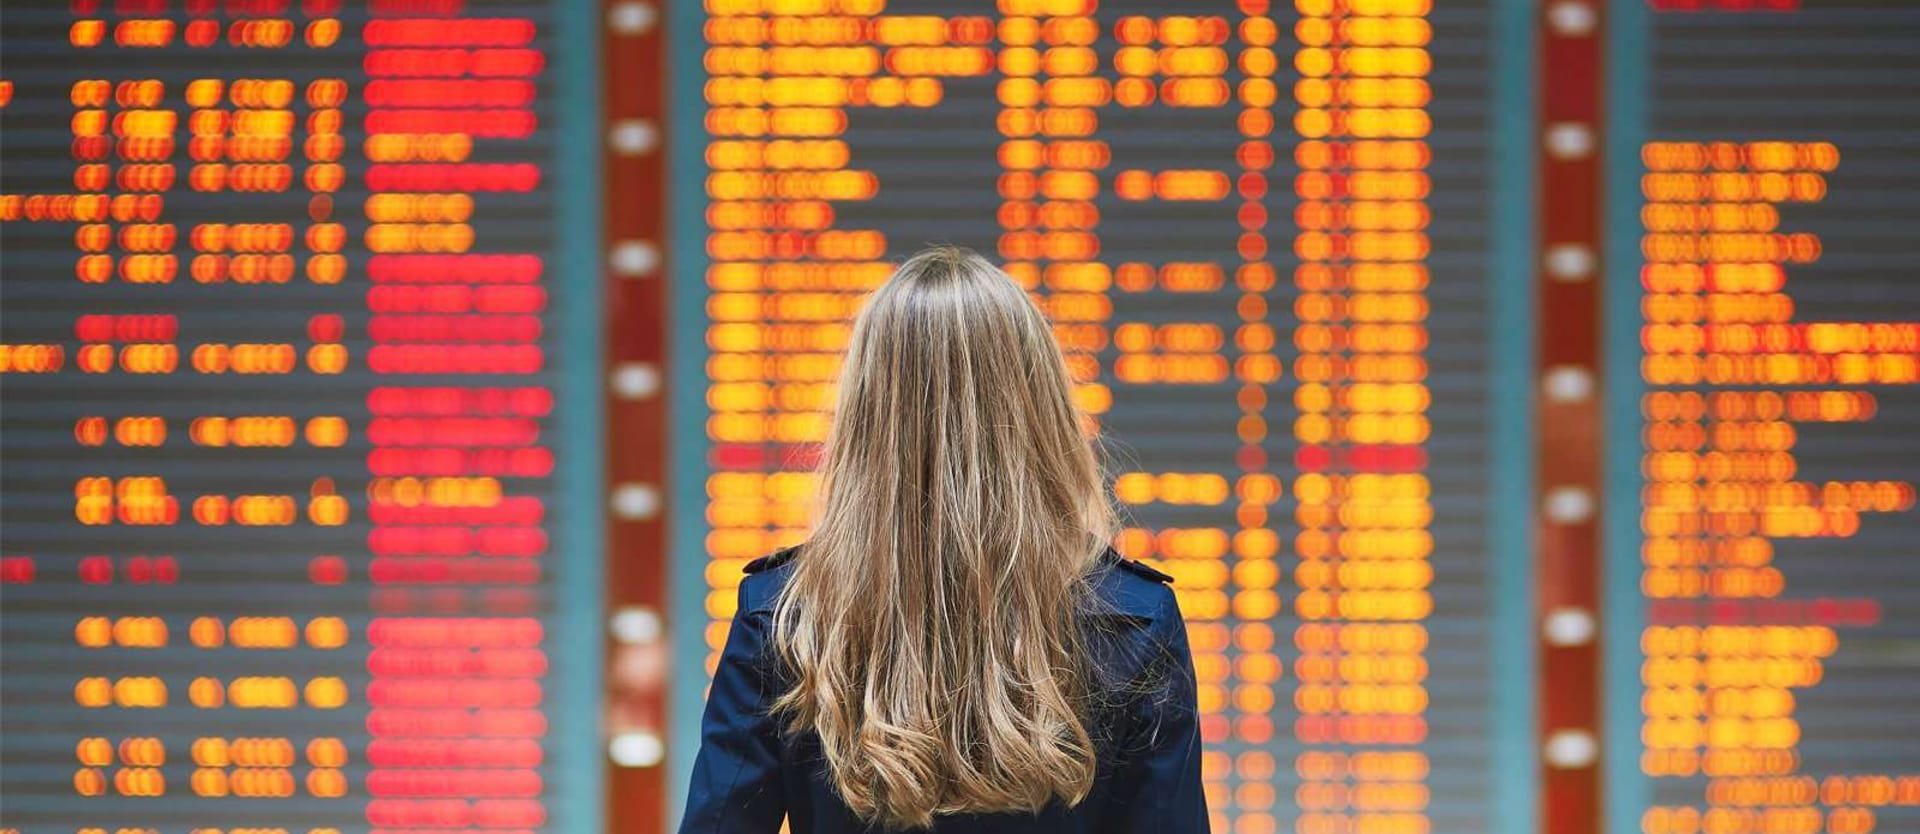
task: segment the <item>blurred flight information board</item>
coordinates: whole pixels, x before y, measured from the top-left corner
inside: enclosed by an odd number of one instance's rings
[[[704,266],[680,273],[696,287],[677,345],[704,355],[705,391],[703,477],[682,517],[706,527],[707,663],[724,641],[742,563],[805,536],[810,475],[849,316],[899,259],[931,241],[968,245],[992,257],[1037,294],[1071,355],[1081,404],[1099,419],[1128,524],[1119,549],[1175,576],[1196,656],[1206,746],[1205,779],[1217,831],[1403,834],[1486,831],[1489,823],[1489,596],[1487,490],[1490,7],[1480,2],[1180,2],[1029,0],[990,2],[709,0],[701,23],[705,52],[676,63],[683,99],[705,103],[700,146],[708,170],[688,200],[705,200]],[[689,696],[678,705],[683,724],[699,704]]]
[[[1911,714],[1920,683],[1920,518],[1913,513],[1915,461],[1920,461],[1920,225],[1920,150],[1912,140],[1920,121],[1920,9],[1907,2],[1658,3],[1650,17],[1642,170],[1623,172],[1621,192],[1640,199],[1638,236],[1642,265],[1638,294],[1642,425],[1638,469],[1639,582],[1647,617],[1639,636],[1639,722],[1614,729],[1619,744],[1634,744],[1648,800],[1636,823],[1646,834],[1800,834],[1920,830],[1920,724]]]
[[[580,566],[561,557],[571,536],[557,525],[573,451],[550,431],[570,403],[560,382],[561,357],[556,248],[554,12],[547,4],[469,0],[79,0],[9,4],[0,21],[0,248],[4,248],[0,439],[0,567],[5,831],[101,833],[563,831],[590,809],[553,802],[562,760],[596,745],[551,743],[592,732],[583,711],[555,708],[585,685],[597,642],[562,635],[555,588]]]

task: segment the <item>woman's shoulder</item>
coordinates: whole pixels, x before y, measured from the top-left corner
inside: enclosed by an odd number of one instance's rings
[[[800,546],[796,544],[785,547],[751,560],[742,567],[743,572],[750,575],[767,572],[787,565],[798,553]]]
[[[742,612],[771,611],[776,594],[792,574],[792,563],[799,551],[799,545],[791,545],[751,560],[742,567],[743,575],[741,582]]]
[[[1177,617],[1179,612],[1171,586],[1173,577],[1141,562],[1125,558],[1109,546],[1101,553],[1093,582],[1097,593],[1110,609],[1118,613],[1152,621],[1171,616]]]

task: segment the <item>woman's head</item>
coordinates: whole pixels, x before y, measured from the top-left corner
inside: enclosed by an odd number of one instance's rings
[[[1052,798],[1077,803],[1092,785],[1094,755],[1084,719],[1088,671],[1075,619],[1087,594],[1085,579],[1112,532],[1112,518],[1097,460],[1072,399],[1072,381],[1045,317],[1011,278],[971,251],[942,246],[910,257],[868,300],[854,323],[822,463],[820,516],[777,607],[775,639],[797,682],[776,704],[794,729],[818,733],[835,787],[858,814],[893,826],[925,826],[936,812],[1037,809]]]

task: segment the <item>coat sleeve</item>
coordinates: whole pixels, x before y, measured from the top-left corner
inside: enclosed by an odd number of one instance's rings
[[[787,810],[781,775],[780,739],[776,722],[767,711],[776,693],[768,641],[771,617],[767,611],[749,611],[746,583],[742,583],[737,611],[715,671],[702,720],[700,748],[694,762],[686,805],[679,831],[683,834],[772,834],[778,831]]]
[[[1147,695],[1138,700],[1127,749],[1132,751],[1130,772],[1119,786],[1127,795],[1116,797],[1126,810],[1117,819],[1125,834],[1205,834],[1210,831],[1210,818],[1202,782],[1202,751],[1193,660],[1185,624],[1169,588],[1152,625],[1158,666]]]

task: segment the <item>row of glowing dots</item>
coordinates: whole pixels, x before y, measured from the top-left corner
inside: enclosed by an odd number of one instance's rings
[[[196,373],[237,373],[241,375],[280,375],[297,371],[302,366],[314,373],[344,373],[348,364],[348,350],[341,344],[316,344],[308,347],[302,364],[300,350],[285,342],[243,342],[239,344],[208,342],[190,349],[186,366]],[[84,373],[173,373],[180,370],[180,348],[175,344],[128,344],[115,349],[111,344],[83,344],[75,356],[75,365]],[[53,373],[65,367],[68,349],[58,344],[0,344],[0,373]]]
[[[1647,502],[1669,510],[1693,510],[1715,513],[1749,512],[1763,508],[1769,511],[1794,510],[1805,507],[1851,508],[1859,512],[1900,512],[1911,507],[1915,496],[1912,485],[1897,481],[1830,481],[1820,485],[1787,481],[1792,472],[1782,471],[1771,457],[1761,458],[1744,470],[1735,461],[1722,458],[1723,467],[1707,466],[1706,456],[1687,453],[1658,453],[1647,456],[1643,470],[1653,484],[1644,494]],[[1783,422],[1769,426],[1730,424],[1716,427],[1716,432],[1750,430],[1757,436],[1772,428],[1783,434],[1789,425]],[[1768,530],[1763,523],[1760,533],[1770,536],[1792,535],[1788,532]]]
[[[197,224],[190,233],[189,241],[195,250],[204,253],[238,252],[243,253],[286,252],[295,238],[291,224],[280,223],[232,224],[224,223]],[[127,252],[170,252],[177,243],[177,227],[173,224],[142,224],[123,225],[116,234],[108,224],[90,224],[79,227],[75,235],[75,247],[84,252],[105,252],[116,246]],[[311,225],[302,237],[310,251],[325,253],[338,252],[345,241],[344,228],[337,223]],[[369,244],[375,243],[370,235]]]
[[[1641,831],[1645,834],[1866,834],[1878,830],[1878,816],[1868,807],[1837,807],[1824,810],[1811,807],[1713,807],[1703,810],[1694,807],[1653,806],[1641,816]]]
[[[183,26],[170,19],[131,19],[117,22],[111,27],[111,40],[114,46],[129,48],[160,48],[173,44],[176,38],[189,47],[206,48],[222,42],[220,22],[205,19],[189,21]],[[247,48],[285,48],[294,42],[296,27],[292,21],[283,19],[236,20],[228,25],[225,41],[228,45]],[[107,21],[96,19],[74,21],[69,28],[69,43],[76,48],[96,48],[108,41],[109,27]],[[311,21],[299,29],[301,39],[308,47],[325,48],[336,44],[342,31],[338,20],[329,18]]]
[[[1349,145],[1312,141],[1296,147],[1295,159],[1305,171],[1295,178],[1296,194],[1314,200],[1342,198],[1358,201],[1350,205],[1313,205],[1297,217],[1305,228],[1328,228],[1331,221],[1346,219],[1362,230],[1399,230],[1423,228],[1430,216],[1419,208],[1399,203],[1426,199],[1431,189],[1430,177],[1420,171],[1431,157],[1424,142],[1401,140],[1370,140]],[[741,206],[733,211],[781,212],[765,219],[812,221],[801,228],[824,227],[832,218],[810,202],[869,199],[877,193],[871,173],[839,170],[851,158],[844,140],[722,140],[710,144],[706,161],[717,171],[705,183],[710,198],[727,201],[794,200],[794,205],[775,207]],[[1100,194],[1101,184],[1092,170],[1106,166],[1111,158],[1103,142],[1007,142],[999,161],[1010,170],[997,180],[997,190],[1008,199],[1089,199]],[[1126,169],[1113,176],[1114,193],[1128,200],[1212,201],[1229,197],[1229,180],[1223,172],[1199,170],[1151,172]],[[1252,144],[1241,149],[1241,162],[1256,169],[1271,164],[1270,149]],[[1237,188],[1245,198],[1265,195],[1265,175],[1251,173],[1240,176]],[[1338,176],[1323,172],[1337,164],[1356,169]],[[1060,117],[1058,111],[1046,111],[1036,117],[1045,120]],[[735,173],[767,169],[779,171],[771,175]],[[738,228],[753,225],[735,220],[722,228]],[[1362,250],[1357,260],[1378,260]],[[1409,253],[1424,257],[1424,248]]]
[[[851,16],[773,19],[713,16],[706,25],[710,70],[717,74],[871,75],[883,67],[907,75],[964,69],[984,71],[992,53],[974,46],[938,47],[934,44],[982,44],[995,35],[1007,48],[998,53],[998,68],[1007,75],[1082,76],[1096,71],[1099,61],[1087,46],[1099,38],[1097,23],[1085,16],[1056,16],[1042,22],[1030,17],[1009,16],[996,29],[983,18],[894,17],[875,20]],[[1113,33],[1122,46],[1113,56],[1113,67],[1132,81],[1148,75],[1219,76],[1228,70],[1227,54],[1219,47],[1235,29],[1222,17],[1171,16],[1158,19],[1131,15],[1116,22]],[[1430,25],[1416,17],[1347,18],[1336,25],[1313,19],[1302,24],[1302,34],[1318,48],[1337,35],[1352,45],[1341,66],[1362,75],[1399,61],[1424,66],[1418,57],[1406,54],[1405,47],[1423,47],[1431,38]],[[1277,27],[1267,18],[1243,20],[1237,31],[1242,41],[1254,47],[1240,56],[1241,69],[1255,75],[1270,75],[1279,63],[1269,48],[1277,39]],[[1054,48],[1044,55],[1033,48],[1043,43]],[[1309,54],[1308,65],[1318,66],[1321,56]]]
[[[189,275],[196,283],[285,284],[295,275],[295,259],[286,254],[268,253],[231,254],[199,254],[190,262]],[[172,254],[149,254],[122,257],[116,273],[112,256],[105,254],[84,254],[76,265],[76,278],[87,283],[105,283],[115,278],[134,284],[171,284],[178,276],[178,259]],[[469,233],[388,234],[380,246],[391,251],[408,251],[407,246],[450,248],[469,238]],[[318,284],[338,284],[344,277],[346,263],[343,255],[325,254],[309,258],[304,271],[306,279]],[[79,211],[82,216],[105,216],[105,195],[58,195],[45,201],[57,203],[64,199],[85,209],[90,197],[99,197],[100,212]],[[27,197],[25,217],[35,216],[34,204],[49,195]],[[7,220],[9,197],[0,195],[0,221]],[[152,233],[151,229],[135,229],[122,237]],[[451,298],[453,290],[440,293],[440,298]],[[51,214],[61,214],[61,209],[54,205]],[[118,195],[116,201],[133,195]],[[15,220],[22,214],[16,211],[12,216]],[[169,231],[161,230],[157,234],[170,235]],[[465,312],[451,309],[437,312]],[[463,195],[443,195],[454,199]],[[158,217],[157,212],[143,216]]]
[[[751,108],[763,106],[796,108],[769,114],[753,110],[719,109],[709,115],[709,132],[717,136],[831,136],[845,133],[846,117],[818,106],[933,106],[941,102],[941,87],[929,78],[840,81],[781,77],[763,82],[752,78],[718,79],[709,85],[709,104]],[[1128,97],[1124,85],[1111,98],[1099,84],[1069,87],[1056,79],[1039,86],[1014,85],[1000,90],[1001,103],[1023,109],[1043,103],[1059,109],[1037,114],[1025,109],[1006,110],[998,118],[998,125],[1006,135],[1021,137],[1038,133],[1053,137],[1090,136],[1098,122],[1090,108],[1116,101],[1128,107],[1151,103],[1151,88]],[[1336,92],[1343,104],[1421,106],[1427,101],[1425,83],[1402,80],[1378,83],[1356,82],[1342,85]],[[1344,120],[1343,132],[1364,136],[1393,137],[1424,136],[1429,125],[1422,116],[1399,113],[1383,116],[1373,111],[1359,111]],[[1229,92],[1223,87],[1169,89],[1161,94],[1170,105],[1191,107],[1217,107],[1228,103]],[[1245,105],[1270,108],[1276,98],[1272,84],[1257,80],[1244,84],[1238,96]],[[1271,127],[1271,116],[1259,110],[1239,118],[1253,136],[1265,136]],[[1306,135],[1325,136],[1335,133],[1318,115],[1309,114],[1299,127]],[[1302,98],[1319,96],[1302,92]],[[1075,79],[1103,83],[1098,79]]]
[[[1755,771],[1742,769],[1736,760],[1730,768],[1726,766],[1733,757],[1717,750],[1703,757],[1712,765],[1720,765],[1727,772],[1735,772],[1743,775],[1730,776],[1709,766],[1702,771],[1713,777],[1706,787],[1707,802],[1716,806],[1782,806],[1824,804],[1830,806],[1855,805],[1869,807],[1896,805],[1920,805],[1920,776],[1906,775],[1897,777],[1879,774],[1833,775],[1818,779],[1805,774],[1753,775]]]
[[[708,391],[708,403],[719,413],[709,425],[711,439],[746,443],[764,436],[768,424],[755,419],[735,419],[745,413],[766,411],[776,407],[811,427],[811,420],[793,412],[819,411],[830,402],[831,390],[822,377],[837,362],[833,356],[799,356],[800,363],[781,363],[783,372],[771,378],[781,381],[769,386],[766,376],[744,373],[744,365],[713,377],[715,383]],[[1227,360],[1218,354],[1198,353],[1154,354],[1144,351],[1126,352],[1115,362],[1114,379],[1134,384],[1219,382],[1227,377]],[[1278,361],[1244,357],[1239,362],[1243,375],[1270,381],[1279,377]],[[1103,385],[1077,395],[1083,408],[1095,413],[1105,413],[1110,399]],[[714,338],[714,342],[738,342],[736,329],[729,329],[723,338]],[[775,429],[779,437],[791,437],[798,425]],[[1091,339],[1061,340],[1074,348]]]
[[[236,827],[224,829],[209,827],[197,827],[189,830],[187,834],[302,834],[296,829],[292,830],[278,827]],[[76,834],[161,834],[160,830],[155,828],[127,827],[111,829],[94,827],[76,829]],[[340,834],[339,829],[319,827],[306,829],[304,834]],[[0,829],[0,834],[19,834],[17,829]]]
[[[779,358],[780,368],[766,368],[767,359],[744,356],[716,356],[708,371],[714,380],[760,379],[766,376],[786,380],[831,380],[849,331],[845,321],[860,304],[859,289],[846,292],[814,292],[796,289],[772,294],[725,291],[711,294],[706,309],[715,324],[708,330],[710,345],[720,354],[778,350],[789,355]],[[1069,351],[1097,351],[1117,342],[1106,327],[1079,323],[1105,321],[1112,316],[1111,302],[1103,295],[1080,285],[1033,299],[1056,321],[1055,335]],[[1155,331],[1141,330],[1148,325],[1120,325],[1128,330],[1121,349],[1128,352],[1147,351],[1155,348],[1191,352],[1204,349],[1173,347],[1215,340],[1216,326],[1200,323],[1177,323]],[[1236,330],[1235,344],[1248,351],[1264,350],[1273,337],[1270,329],[1252,325]],[[1241,302],[1242,317],[1257,319],[1264,310],[1263,302]],[[1373,338],[1373,331],[1361,331],[1361,339]]]
[[[809,17],[833,15],[868,17],[879,14],[885,7],[885,0],[710,0],[707,4],[707,14],[718,17],[766,15],[778,17]],[[1324,16],[1338,8],[1348,14],[1362,17],[1392,15],[1424,15],[1432,9],[1431,0],[1299,0],[1297,5],[1302,14]],[[1098,8],[1097,0],[1001,0],[998,7],[1000,14],[1011,17],[1049,17],[1090,15]],[[1265,2],[1242,3],[1242,10],[1251,14],[1264,13],[1267,7]]]
[[[167,493],[163,479],[151,476],[133,476],[111,482],[106,478],[87,478],[76,484],[76,517],[86,524],[178,524],[178,500]],[[367,487],[371,502],[386,507],[490,508],[502,504],[502,492],[496,478],[416,478],[379,478]],[[190,517],[201,525],[283,526],[298,521],[298,506],[293,496],[280,494],[228,496],[203,494],[190,503]],[[344,497],[335,493],[331,479],[321,478],[309,490],[306,520],[321,526],[337,526],[346,523],[351,510]]]
[[[1650,502],[1642,515],[1642,531],[1650,538],[1669,538],[1673,536],[1769,536],[1773,538],[1846,538],[1860,531],[1860,515],[1883,505],[1900,506],[1909,503],[1897,485],[1883,482],[1859,482],[1859,491],[1848,487],[1837,505],[1766,505],[1767,495],[1730,489],[1723,497],[1727,508],[1709,512],[1698,501],[1685,505],[1662,505]],[[1804,494],[1785,494],[1794,498],[1810,498]]]
[[[200,164],[194,170],[209,172],[188,181],[199,190],[218,190],[226,181],[214,178],[219,171],[232,171],[235,177],[259,167],[229,168],[218,163],[222,158],[239,162],[279,162],[291,155],[292,112],[285,110],[242,110],[235,113],[206,109],[189,113],[188,126],[193,136],[188,145],[189,157]],[[370,162],[462,162],[472,156],[472,137],[460,133],[396,134],[387,133],[368,136],[362,150]],[[121,160],[143,162],[168,160],[175,151],[173,110],[124,111],[115,115],[116,153]],[[308,161],[328,163],[338,160],[344,147],[339,113],[332,109],[310,113],[305,125],[311,134],[302,147]],[[87,110],[75,115],[75,135],[89,138],[104,135],[105,111]],[[319,180],[332,181],[330,174]]]
[[[1347,507],[1342,514],[1356,526],[1387,528],[1422,523],[1431,516],[1426,502],[1430,491],[1422,479],[1406,475],[1361,473],[1341,475],[1307,473],[1294,481],[1293,496],[1307,506],[1308,519],[1318,525],[1331,520],[1322,516],[1333,506]],[[1231,482],[1226,476],[1212,473],[1130,472],[1117,475],[1114,488],[1116,499],[1132,505],[1220,506],[1229,502],[1271,504],[1282,496],[1284,488],[1279,479],[1269,474],[1246,474]],[[729,526],[753,526],[771,506],[785,507],[806,500],[815,482],[811,473],[724,472],[708,478],[707,496],[726,517]],[[1410,532],[1388,536],[1376,532],[1363,535],[1358,533],[1308,538],[1312,548],[1304,554],[1315,559],[1337,553],[1343,557],[1365,559],[1373,556],[1384,543],[1389,551],[1420,550],[1431,542]],[[740,542],[740,552],[730,555],[743,557],[766,543],[756,540]],[[1236,542],[1236,551],[1245,556],[1253,538]],[[1188,541],[1170,552],[1187,552],[1198,546]],[[715,552],[719,558],[730,554]]]
[[[1649,293],[1641,305],[1649,324],[1643,328],[1643,342],[1649,353],[1734,355],[1764,353],[1801,353],[1842,358],[1849,354],[1910,353],[1920,349],[1920,326],[1909,323],[1825,322],[1791,325],[1794,309],[1792,297],[1778,291],[1785,281],[1778,264],[1763,264],[1749,270],[1731,265],[1668,264],[1646,269],[1645,284],[1673,289],[1666,293]],[[1714,290],[1702,296],[1701,289]]]
[[[363,243],[373,253],[435,252],[454,253],[467,252],[475,242],[474,230],[465,221],[471,218],[472,198],[463,194],[379,195],[368,200],[366,213],[375,223],[364,232]],[[293,242],[292,227],[287,224],[235,224],[213,223],[196,225],[189,239],[197,252],[207,253],[192,260],[188,273],[198,283],[285,283],[291,279],[293,260],[283,254]],[[115,244],[127,252],[169,252],[177,244],[174,224],[140,224],[123,226],[117,233],[105,223],[81,226],[75,233],[76,247],[85,252],[106,252]],[[318,223],[309,227],[302,238],[306,248],[317,255],[307,264],[306,277],[318,284],[338,283],[346,264],[339,254],[346,240],[344,227],[336,223]],[[130,273],[122,277],[130,283],[170,283],[176,275],[176,261],[166,257],[167,269],[154,274]],[[97,283],[105,279],[83,265],[81,280]],[[223,190],[218,184],[195,183],[195,190]],[[284,190],[289,180],[276,180],[272,190]],[[319,190],[331,190],[339,184],[330,180]],[[229,258],[221,254],[230,251],[246,253]]]
[[[191,762],[200,767],[287,768],[295,766],[298,758],[294,744],[286,737],[241,737],[237,738],[199,737],[190,744]],[[90,737],[79,740],[74,751],[79,764],[91,767],[122,765],[146,767],[163,767],[167,762],[166,745],[161,739],[153,737],[126,737],[116,743],[106,737]],[[349,758],[347,748],[339,738],[323,737],[310,740],[304,747],[304,759],[313,767],[343,768]]]
[[[295,796],[299,784],[291,771],[279,768],[198,768],[189,776],[189,785],[196,796],[205,797],[284,798]],[[109,790],[121,796],[157,797],[168,794],[165,773],[158,768],[124,767],[114,770],[111,779],[101,769],[85,768],[76,771],[73,780],[74,792],[82,796],[105,796]],[[304,781],[308,794],[315,797],[334,798],[346,796],[349,788],[347,777],[339,769],[319,768],[308,772]]]
[[[491,289],[473,290],[457,287],[444,287],[432,292],[387,290],[381,298],[398,303],[413,300],[415,309],[389,311],[451,313],[478,312],[527,312],[539,295],[522,290]],[[283,254],[202,254],[192,260],[189,275],[198,283],[285,284],[294,276],[294,258]],[[386,234],[377,244],[385,251],[399,252],[449,249],[466,245],[472,234],[450,227],[415,226],[416,232]],[[129,283],[171,283],[178,275],[178,260],[171,254],[139,254],[121,258],[118,278]],[[344,276],[345,258],[338,255],[316,255],[308,260],[304,277],[317,284],[338,284]],[[111,255],[83,255],[75,272],[79,280],[90,283],[104,283],[115,277]],[[428,208],[399,210],[421,212],[405,219],[445,217],[453,201]],[[90,196],[100,196],[100,207],[108,203],[103,195],[59,196],[48,201],[56,204],[66,199],[70,207],[77,202],[84,206]],[[475,310],[488,300],[508,302],[511,309]],[[410,195],[422,197],[424,202],[441,198],[458,202],[464,195]],[[27,216],[34,216],[33,204],[46,195],[27,197]],[[6,207],[7,197],[0,197],[0,211]],[[52,214],[62,210],[55,204]]]
[[[192,419],[187,426],[186,437],[192,445],[206,447],[287,448],[302,440],[313,447],[334,448],[342,446],[350,433],[346,421],[339,417],[313,417],[303,423],[289,416],[209,416]],[[129,447],[159,447],[165,444],[170,434],[166,418],[155,416],[127,416],[110,421],[104,417],[86,417],[76,422],[74,437],[83,446],[98,447],[113,444]]]
[[[291,279],[291,258],[264,254],[286,252],[294,237],[288,224],[212,224],[198,224],[188,237],[193,247],[207,257],[196,257],[188,269],[195,282],[284,283]],[[435,252],[456,253],[469,251],[476,239],[472,227],[464,222],[376,223],[368,227],[362,242],[373,253]],[[81,252],[105,253],[117,246],[124,252],[166,253],[177,245],[177,230],[173,224],[139,224],[122,226],[117,232],[106,223],[79,226],[73,240]],[[463,195],[410,195],[411,201],[388,201],[368,206],[371,219],[467,220],[470,215],[470,200]],[[310,225],[302,239],[308,249],[323,258],[336,258],[346,239],[344,226],[334,223]],[[128,275],[129,283],[170,283],[178,271],[159,276]],[[308,277],[316,283],[338,283],[336,271],[310,272]],[[203,264],[233,264],[230,274],[209,273]],[[252,271],[239,268],[242,263],[259,263]],[[88,274],[79,276],[91,283],[100,282]],[[222,256],[227,252],[243,253],[231,258]]]
[[[1809,352],[1815,354],[1886,353],[1920,351],[1920,325],[1909,323],[1826,322],[1789,326],[1793,313],[1792,299],[1785,294],[1749,295],[1716,294],[1707,296],[1676,293],[1647,295],[1642,305],[1649,321],[1658,322],[1643,329],[1644,340],[1649,351],[1701,353]],[[1664,276],[1650,276],[1648,284]]]
[[[348,627],[340,617],[321,617],[310,620],[302,628],[290,617],[240,617],[228,622],[216,617],[204,616],[193,619],[187,628],[191,643],[198,648],[209,649],[229,646],[242,649],[291,649],[304,641],[307,646],[319,649],[336,649],[345,645],[349,637]],[[80,619],[75,626],[75,642],[85,648],[159,648],[169,645],[169,628],[163,618],[148,616],[93,616]]]
[[[801,16],[780,14],[773,17],[719,11],[718,4],[709,4],[710,13],[703,27],[704,42],[711,45],[825,45],[855,43],[872,43],[889,47],[935,46],[945,44],[984,44],[994,38],[995,26],[990,18],[979,16],[946,17],[899,15],[875,17],[838,8],[834,13]]]
[[[1870,385],[1920,383],[1920,358],[1912,355],[1851,353],[1828,356],[1797,355],[1788,353],[1756,355],[1705,355],[1692,353],[1648,356],[1641,361],[1642,374],[1648,383],[1659,385],[1810,385],[1833,384]]]
[[[716,263],[709,267],[704,278],[709,289],[725,292],[781,291],[780,298],[792,295],[804,299],[796,309],[808,319],[822,314],[812,304],[844,304],[813,293],[832,292],[863,293],[882,283],[891,272],[885,263],[778,262],[774,263]],[[1218,262],[1171,262],[1162,264],[1085,262],[1046,264],[1035,278],[1035,285],[1057,291],[1102,292],[1112,289],[1133,293],[1161,290],[1183,293],[1214,292],[1225,286],[1228,271]],[[1346,284],[1366,290],[1407,292],[1425,287],[1425,270],[1409,264],[1355,264],[1341,274]],[[1273,277],[1271,264],[1243,264],[1233,270],[1234,280],[1248,292],[1272,287]],[[779,206],[732,206],[712,208],[711,212],[752,212],[758,217],[781,220],[787,207],[802,213],[828,209],[823,205],[800,202]],[[777,305],[767,311],[770,316],[784,311]]]
[[[283,112],[295,101],[296,85],[289,79],[239,78],[235,79],[194,79],[183,85],[183,99],[192,109],[203,110],[218,107],[224,101],[240,110],[235,117],[257,111]],[[99,79],[82,79],[69,86],[69,101],[75,108],[103,108],[110,104],[133,111],[123,114],[131,124],[135,115],[148,119],[149,126],[162,115],[172,116],[172,111],[146,111],[161,105],[165,98],[167,84],[157,79],[132,79],[115,82]],[[337,108],[346,100],[347,83],[340,79],[319,79],[308,83],[304,100],[308,106],[316,108]],[[283,121],[277,116],[256,115],[251,117],[263,122]],[[229,115],[224,111],[212,111],[203,118],[212,119]],[[145,135],[153,131],[128,131],[133,135]]]
[[[226,707],[253,709],[292,709],[302,704],[319,709],[338,709],[348,702],[348,687],[341,678],[329,676],[312,678],[303,686],[284,676],[248,676],[226,682],[210,677],[197,677],[188,686],[188,700],[195,708],[210,709]],[[133,676],[117,678],[94,676],[81,679],[74,688],[75,704],[87,708],[163,708],[169,704],[169,688],[161,678],[147,676]]]
[[[841,8],[838,14],[796,15],[776,13],[771,17],[725,11],[712,4],[704,29],[705,43],[717,45],[818,45],[870,43],[885,47],[931,46],[943,44],[985,44],[995,39],[1021,48],[1039,43],[1090,42],[1099,34],[1093,21],[1083,14],[1060,15],[1049,13],[1046,21],[1011,12],[997,24],[985,16],[891,16],[875,18]],[[1159,17],[1125,16],[1114,25],[1114,35],[1122,45],[1137,47],[1157,42],[1178,48],[1225,43],[1233,28],[1224,17],[1173,16]],[[1278,34],[1271,20],[1259,18],[1242,22],[1239,33],[1246,42],[1271,46]],[[1366,21],[1354,25],[1359,37],[1381,44],[1401,42],[1409,36]],[[1080,74],[1088,70],[1061,72],[1047,65],[1047,74]]]
[[[116,479],[104,477],[83,478],[76,482],[74,512],[76,520],[87,525],[171,526],[180,523],[179,499],[168,493],[164,479],[154,476],[132,476]],[[245,494],[236,496],[200,494],[189,503],[188,519],[203,526],[290,526],[302,518],[297,499],[287,494]],[[324,479],[312,488],[304,516],[307,521],[320,526],[341,526],[349,520],[350,508],[344,497],[332,492],[332,484]]]
[[[860,300],[856,290],[847,292],[814,292],[792,291],[772,294],[720,292],[709,296],[707,308],[715,323],[708,333],[714,349],[721,352],[746,352],[774,349],[796,352],[830,352],[844,349],[847,328],[843,311],[857,309]],[[1056,323],[1056,334],[1071,339],[1069,349],[1081,348],[1087,335],[1097,332],[1074,323],[1107,320],[1112,315],[1111,300],[1096,292],[1058,292],[1034,299]],[[804,324],[787,324],[783,322],[809,322]]]
[[[776,290],[780,293],[765,297],[746,295],[710,304],[709,314],[722,322],[779,321],[817,321],[822,323],[777,332],[815,333],[819,336],[793,340],[792,349],[829,350],[844,342],[846,328],[838,320],[859,301],[843,293],[863,293],[878,285],[890,273],[884,263],[786,263],[720,263],[709,268],[705,281],[718,295]],[[1309,320],[1356,318],[1363,320],[1414,321],[1425,317],[1430,307],[1418,293],[1428,285],[1427,269],[1417,263],[1349,263],[1336,270],[1325,264],[1305,264],[1296,271],[1295,282],[1307,295],[1294,314]],[[1081,262],[1047,264],[1034,278],[1051,291],[1046,298],[1078,294],[1098,294],[1113,290],[1132,293],[1160,290],[1179,293],[1215,292],[1225,287],[1228,272],[1220,263],[1176,262],[1162,264]],[[1274,275],[1272,265],[1253,263],[1236,267],[1233,278],[1239,288],[1250,293],[1272,288]],[[1364,214],[1366,206],[1324,204],[1314,208],[1316,217],[1338,215],[1337,223],[1356,215],[1345,213],[1348,208]],[[785,218],[776,207],[737,206],[713,211],[754,212],[767,219]],[[1061,326],[1055,331],[1069,337],[1079,333],[1104,334],[1106,330]],[[813,204],[790,204],[798,212],[812,211]],[[775,332],[753,327],[743,332]]]

